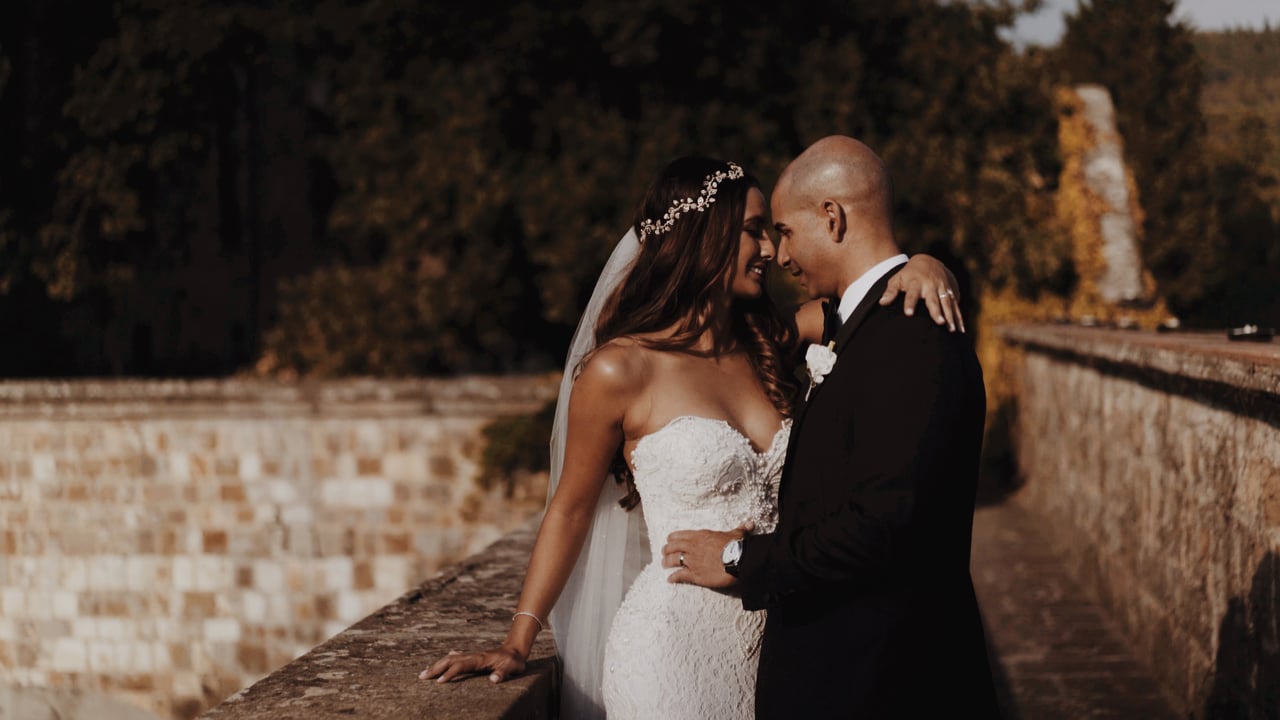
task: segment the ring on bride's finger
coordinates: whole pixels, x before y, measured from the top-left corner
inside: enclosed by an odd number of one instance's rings
[[[685,567],[685,553],[681,551],[678,558],[678,562],[681,567]]]

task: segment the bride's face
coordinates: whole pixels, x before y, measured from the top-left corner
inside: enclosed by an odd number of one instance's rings
[[[771,261],[774,256],[774,247],[766,231],[767,225],[767,210],[764,196],[759,189],[751,188],[748,193],[738,253],[731,280],[732,297],[751,298],[760,297],[764,291],[766,275]]]

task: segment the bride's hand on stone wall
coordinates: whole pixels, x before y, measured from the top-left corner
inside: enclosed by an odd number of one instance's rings
[[[446,683],[455,679],[468,677],[487,671],[491,682],[497,683],[524,672],[526,665],[525,658],[517,651],[511,648],[504,647],[496,650],[471,653],[452,651],[445,657],[437,661],[419,675],[419,679],[426,680],[435,678],[437,683]]]

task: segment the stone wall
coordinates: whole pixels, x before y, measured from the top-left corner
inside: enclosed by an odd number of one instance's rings
[[[1280,435],[1280,346],[1230,343],[1221,335],[1176,335],[1055,327],[1006,328],[1005,339],[1023,348],[1018,384],[1015,442],[1023,485],[1018,497],[1055,521],[1078,577],[1109,606],[1120,627],[1187,717],[1272,717],[1280,704]]]
[[[108,695],[139,708],[137,717],[189,718],[371,613],[445,565],[476,552],[542,508],[541,488],[510,500],[476,483],[482,426],[498,415],[536,411],[555,395],[556,377],[283,384],[247,381],[151,382],[0,382],[0,716],[73,717],[87,696]]]
[[[419,680],[418,673],[453,649],[474,650],[496,647],[506,636],[523,581],[537,526],[533,520],[481,552],[448,568],[360,622],[209,711],[201,720],[315,720],[357,718],[365,720],[400,720],[408,718],[447,718],[451,720],[549,720],[557,715],[560,668],[550,628],[539,634],[531,650],[525,673],[495,686],[483,674],[448,684]]]

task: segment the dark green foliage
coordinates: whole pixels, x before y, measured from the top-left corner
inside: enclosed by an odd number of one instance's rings
[[[883,0],[764,6],[663,0],[516,3],[512,5],[357,0],[296,2],[116,0],[113,17],[79,45],[75,77],[63,80],[53,116],[67,137],[62,150],[41,161],[53,192],[21,210],[0,197],[0,271],[56,321],[36,323],[75,344],[71,366],[82,372],[224,372],[266,354],[260,366],[318,374],[395,374],[554,368],[599,266],[632,219],[633,206],[649,178],[670,158],[694,151],[738,160],[769,184],[789,157],[823,134],[859,135],[883,153],[896,178],[902,242],[946,258],[968,284],[1015,284],[1027,294],[1063,282],[1065,247],[1046,227],[1057,164],[1054,124],[1042,58],[1016,56],[997,34],[1015,16],[1016,4]],[[20,26],[55,38],[59,24],[28,19]],[[12,293],[0,318],[20,316]],[[22,177],[20,167],[4,168],[6,185]]]
[[[1069,21],[1057,58],[1063,71],[1074,82],[1099,82],[1111,90],[1128,159],[1135,172],[1144,214],[1143,257],[1173,309],[1195,326],[1212,327],[1280,323],[1280,191],[1280,121],[1274,111],[1280,106],[1280,32],[1272,30],[1195,34],[1188,26],[1174,20],[1174,0],[1084,0]]]
[[[1280,27],[1260,30],[1236,30],[1196,34],[1195,45],[1203,61],[1205,78],[1202,106],[1208,129],[1210,149],[1217,155],[1245,153],[1260,161],[1269,176],[1280,177]],[[1258,140],[1264,138],[1268,148],[1258,148]],[[1280,195],[1272,195],[1271,200],[1280,202]]]
[[[1216,283],[1198,313],[1207,323],[1236,326],[1249,323],[1280,328],[1280,227],[1280,28],[1251,31],[1241,30],[1196,35],[1196,45],[1204,61],[1206,82],[1202,105],[1209,130],[1208,147],[1213,168],[1214,203],[1227,249]]]
[[[996,32],[1013,14],[1008,8],[926,2],[816,3],[804,10],[649,0],[620,6],[600,1],[522,4],[500,14],[467,4],[442,8],[386,3],[328,30],[343,59],[328,68],[336,135],[329,154],[341,187],[329,225],[333,238],[352,249],[378,247],[378,255],[351,273],[393,317],[403,331],[379,346],[376,363],[347,327],[366,318],[334,295],[334,272],[323,271],[292,285],[286,300],[304,311],[285,310],[267,346],[281,365],[322,372],[390,372],[510,367],[517,362],[552,365],[600,266],[631,220],[633,205],[652,173],[673,156],[696,151],[736,159],[769,182],[792,155],[823,134],[857,134],[882,151],[896,175],[906,245],[961,259],[977,277],[1037,276],[1033,269],[1057,265],[1034,259],[1045,236],[1028,204],[1056,172],[1050,104],[1037,78],[1017,63]],[[994,269],[990,259],[1009,257],[1020,266]]]
[[[1214,281],[1197,315],[1199,323],[1219,327],[1255,324],[1267,327],[1280,327],[1280,199],[1280,180],[1267,162],[1272,147],[1270,139],[1259,123],[1253,126],[1254,133],[1241,133],[1244,143],[1233,151],[1224,152],[1213,159],[1213,200],[1227,248],[1213,277]]]
[[[1067,16],[1066,31],[1057,54],[1061,66],[1072,83],[1099,83],[1111,91],[1127,159],[1136,177],[1144,219],[1142,241],[1143,260],[1155,276],[1159,290],[1178,314],[1193,310],[1213,283],[1212,270],[1218,265],[1223,248],[1214,214],[1209,166],[1205,154],[1205,126],[1199,110],[1202,82],[1202,68],[1193,41],[1193,30],[1174,19],[1175,0],[1081,0],[1076,12]]]
[[[8,4],[1,41],[15,70],[0,102],[0,123],[22,131],[0,133],[11,147],[0,162],[0,286],[21,294],[0,298],[6,333],[22,334],[33,324],[62,339],[37,347],[34,363],[0,362],[0,372],[204,374],[226,372],[254,358],[260,332],[274,313],[275,277],[309,265],[315,242],[315,214],[309,211],[305,143],[309,130],[302,90],[307,76],[302,48],[315,46],[306,36],[305,7],[280,4],[122,0],[112,3],[21,0]]]
[[[481,459],[480,485],[487,490],[502,483],[507,498],[512,496],[519,472],[543,472],[549,470],[549,453],[548,442],[554,421],[555,405],[553,401],[536,414],[501,417],[488,425],[483,430],[487,443]]]

